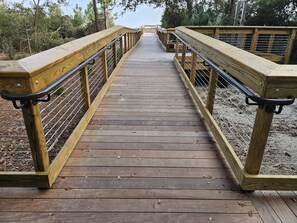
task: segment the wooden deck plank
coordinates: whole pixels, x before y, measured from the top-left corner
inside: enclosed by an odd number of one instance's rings
[[[110,166],[133,167],[131,166],[152,167],[196,167],[219,168],[223,168],[225,163],[221,163],[220,159],[167,159],[145,158],[119,158],[121,159],[115,158],[78,158],[70,157],[66,165],[67,166]]]
[[[162,199],[161,202],[156,199],[0,199],[0,205],[3,209],[0,211],[29,211],[33,210],[36,212],[90,212],[115,212],[132,212],[136,213],[140,212],[167,213],[179,213],[183,212],[190,213],[242,213],[240,214],[251,212],[256,213],[256,211],[249,200],[175,200],[173,203],[171,199]],[[4,205],[8,203],[10,205]]]
[[[297,215],[297,196],[294,192],[290,191],[278,191],[278,193],[288,206],[293,212],[295,215],[296,217]]]
[[[15,189],[0,188],[0,195],[2,199],[46,199],[93,199],[146,199],[178,199],[187,200],[185,199],[194,200],[248,200],[247,196],[241,193],[228,190],[223,190],[219,191],[215,190],[177,190],[155,189],[150,190],[144,189],[77,189],[63,189],[41,190],[36,189],[32,188],[13,188]]]
[[[180,112],[181,116],[185,115],[191,115],[197,114],[197,112],[194,108],[192,109],[187,108],[185,109],[172,109],[174,108],[166,109],[158,109],[132,108],[109,108],[103,107],[105,108],[99,107],[97,110],[97,114],[103,112],[119,112],[117,113],[124,112],[129,112],[134,113],[132,112],[147,113],[153,113],[152,116],[154,116],[153,114],[157,113],[158,114],[159,112],[161,117],[163,113],[171,115],[169,114],[173,113],[175,114]]]
[[[120,136],[89,136],[86,135],[82,136],[80,141],[83,142],[95,142],[126,143],[160,143],[165,144],[167,143],[172,144],[170,143],[179,144],[205,144],[210,142],[211,143],[213,139],[209,136],[210,137],[196,137],[198,138],[192,137],[179,137],[181,138],[175,137],[153,137],[155,136],[149,137],[144,137],[132,136],[128,137]]]
[[[198,131],[200,130],[205,131],[205,125],[202,123],[198,124],[200,125],[192,126],[157,126],[149,125],[151,126],[135,125],[131,126],[111,125],[104,125],[95,124],[91,122],[86,129],[89,130],[102,130],[104,126],[105,131],[106,130],[124,130],[141,131],[145,130],[150,131],[156,130],[157,131],[180,131],[187,132]]]
[[[93,117],[92,121],[105,120],[116,120],[123,121],[121,120],[128,121],[135,121],[133,120],[142,121],[173,121],[175,120],[176,122],[183,121],[199,122],[201,120],[197,117],[189,116],[160,116],[162,117],[155,116],[151,116],[133,115],[99,115],[95,114]]]
[[[126,143],[128,142],[122,143],[113,143],[115,142],[110,143],[102,142],[98,143],[94,142],[79,142],[76,147],[78,149],[112,149],[119,150],[117,149],[125,150],[129,150],[133,149],[138,150],[145,150],[143,149],[150,150],[181,150],[183,149],[187,151],[198,150],[204,150],[213,149],[217,148],[213,144],[209,143],[193,144],[181,144],[165,143],[167,144],[161,143]]]
[[[284,201],[276,191],[262,191],[262,193],[265,197],[268,202],[273,209],[281,220],[286,218],[286,222],[292,222],[296,221],[296,217],[294,214]]]
[[[155,137],[196,137],[209,137],[210,133],[207,131],[184,132],[180,131],[124,131],[119,130],[115,131],[111,130],[86,130],[83,135],[94,136],[121,136],[136,136]]]
[[[129,177],[150,178],[153,176],[156,178],[192,178],[197,179],[201,178],[208,179],[230,179],[234,178],[230,171],[226,171],[225,169],[217,168],[198,168],[176,167],[142,167],[138,166],[128,167],[114,167],[116,166],[108,167],[104,166],[102,167],[94,166],[96,167],[85,166],[81,167],[73,166],[66,166],[62,171],[60,175],[61,177],[72,176],[83,176],[108,177],[113,177],[117,178],[118,176],[125,177]]]
[[[203,190],[207,189],[216,190],[239,190],[239,185],[232,179],[208,179],[202,178],[198,179],[188,178],[158,178],[153,176],[149,178],[131,177],[124,177],[120,176],[121,178],[110,176],[112,177],[94,177],[85,176],[81,177],[58,177],[52,188],[67,188],[75,189],[73,188],[82,189],[86,188],[89,189],[105,189],[103,188],[112,189],[151,189],[186,190]]]
[[[210,214],[200,213],[135,213],[96,213],[92,212],[78,213],[55,213],[49,212],[41,213],[15,212],[11,213],[7,212],[5,213],[1,213],[1,218],[6,222],[19,222],[15,219],[22,219],[22,222],[36,222],[41,219],[46,223],[52,222],[75,223],[88,222],[105,223],[109,222],[116,223],[146,222],[155,223],[167,223],[178,222],[187,223],[200,222],[204,222],[223,223],[221,222],[236,223],[240,222],[243,223],[257,223],[262,222],[257,214],[253,214],[251,217],[246,214],[220,214],[214,213]]]
[[[269,223],[280,223],[282,222],[268,202],[265,198],[261,191],[256,191],[256,192],[249,194],[249,196],[253,204],[257,210],[263,221]]]
[[[169,158],[182,159],[214,159],[221,158],[221,153],[218,151],[213,150],[205,151],[180,151],[170,150],[166,151],[138,150],[96,150],[85,149],[81,150],[77,150],[73,151],[71,157],[76,158],[80,157],[81,158],[164,158],[171,159]]]

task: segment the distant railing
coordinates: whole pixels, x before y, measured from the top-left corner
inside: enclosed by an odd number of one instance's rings
[[[46,188],[52,185],[68,158],[95,111],[112,82],[121,64],[129,51],[135,46],[142,34],[142,30],[135,30],[118,26],[82,38],[65,44],[52,49],[18,61],[0,62],[0,89],[2,98],[10,100],[7,102],[0,98],[0,103],[4,110],[1,111],[0,154],[1,159],[0,166],[0,186],[33,186]]]
[[[158,26],[156,25],[144,25],[143,27],[142,25],[143,32],[146,33],[156,33]]]
[[[288,150],[297,145],[297,135],[295,131],[296,115],[296,106],[294,102],[297,92],[297,65],[280,65],[259,57],[223,42],[185,27],[178,27],[174,33],[176,41],[175,63],[209,127],[217,141],[243,190],[272,189],[297,190],[296,161],[295,152]]]
[[[220,40],[229,44],[250,52],[254,54],[262,57],[274,62],[284,64],[289,64],[290,58],[292,52],[294,41],[296,37],[296,27],[263,27],[255,26],[257,27],[247,26],[188,26],[187,28],[214,38]],[[175,40],[173,33],[176,29],[158,29],[157,32],[158,36],[166,50],[174,52]]]

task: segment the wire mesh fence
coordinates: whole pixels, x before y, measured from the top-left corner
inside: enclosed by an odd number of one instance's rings
[[[41,113],[45,136],[48,149],[49,156],[51,161],[54,159],[65,143],[82,117],[84,113],[83,107],[85,103],[81,87],[81,72],[77,72],[62,84],[55,89],[51,94],[51,101],[48,103],[41,103]]]
[[[109,77],[115,68],[116,64],[115,59],[115,55],[114,51],[113,46],[110,46],[106,51],[107,63],[108,75]]]
[[[91,102],[93,102],[96,96],[97,96],[104,84],[104,71],[105,73],[103,58],[103,54],[94,59],[93,63],[89,63],[91,64],[87,65],[88,75],[89,84],[90,96]]]
[[[256,45],[256,51],[258,52],[270,54],[274,54],[279,56],[283,56],[285,55],[289,39],[289,35],[285,35],[263,34],[259,34],[257,38]],[[251,49],[252,41],[252,34],[220,34],[219,36],[219,40],[227,43],[234,46],[245,50],[249,50]]]
[[[219,126],[221,130],[233,148],[235,152],[244,165],[248,151],[254,124],[255,117],[256,113],[256,107],[248,106],[245,102],[245,95],[244,95],[226,79],[220,75],[217,80],[215,97],[214,104],[213,117]]]

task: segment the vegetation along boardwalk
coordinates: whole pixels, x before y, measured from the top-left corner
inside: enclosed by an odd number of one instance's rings
[[[51,189],[43,190],[32,188],[0,188],[0,222],[136,222],[262,222],[294,222],[296,218],[297,208],[294,200],[296,196],[293,192],[259,192],[248,194],[241,192],[239,187],[223,157],[192,101],[173,63],[173,55],[163,52],[155,34],[145,34],[134,51],[125,62],[65,166]]]

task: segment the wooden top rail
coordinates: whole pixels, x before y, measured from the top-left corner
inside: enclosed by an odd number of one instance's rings
[[[296,29],[296,27],[282,26],[186,26],[186,28],[204,33],[205,34],[215,34],[219,28],[220,34],[232,34],[236,33],[245,34],[253,34],[255,29],[257,29],[258,34],[277,34],[281,35],[290,34],[292,30]]]
[[[293,65],[280,65],[255,55],[233,46],[195,31],[184,27],[177,27],[176,30],[177,34],[187,42],[219,66],[226,70],[248,87],[257,93],[262,97],[273,98],[284,98],[290,96],[297,97],[297,66]]]
[[[292,30],[296,30],[297,28],[292,26],[241,26],[184,26],[187,28],[193,30],[198,31],[204,34],[215,34],[216,30],[219,30],[221,34],[232,34],[236,33],[245,34],[253,34],[254,30],[257,29],[259,34],[281,34],[279,35],[286,34],[290,34]],[[157,29],[161,32],[173,32],[177,29],[175,28],[169,28],[165,29]]]
[[[17,61],[0,61],[0,91],[5,90],[13,94],[22,94],[35,93],[43,89],[60,78],[68,72],[76,67],[114,39],[125,32],[135,33],[136,30],[120,26],[116,26],[106,30],[81,38],[51,49],[34,55]]]
[[[248,51],[252,53],[274,62],[282,64],[287,64],[290,62],[290,58],[293,47],[294,42],[296,35],[297,27],[271,26],[187,26],[186,28],[193,30],[220,40],[229,44]],[[173,44],[171,32],[172,34],[175,30],[175,28],[168,29],[158,29],[158,35],[168,35],[171,37],[163,37],[164,39],[162,43],[168,50],[173,49],[173,47],[168,47],[167,44]],[[169,42],[164,41],[168,40]]]

